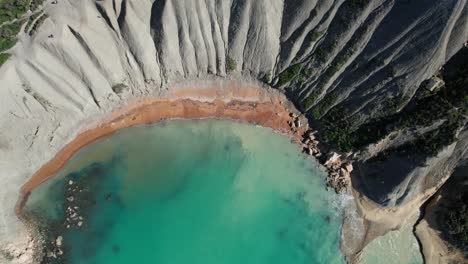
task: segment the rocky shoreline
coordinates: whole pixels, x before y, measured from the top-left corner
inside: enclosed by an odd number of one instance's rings
[[[338,194],[348,192],[351,183],[350,174],[353,170],[352,160],[350,159],[350,155],[340,154],[334,151],[326,152],[320,149],[319,145],[320,143],[315,135],[319,132],[316,130],[311,130],[308,125],[307,119],[305,117],[296,115],[294,113],[290,113],[291,120],[287,122],[293,134],[299,134],[301,139],[299,143],[304,153],[317,159],[327,170],[328,175],[326,180],[327,188],[331,188]]]
[[[63,194],[63,204],[62,209],[63,215],[63,219],[46,224],[39,225],[35,223],[34,216],[29,217],[28,223],[36,227],[36,232],[43,242],[36,245],[35,248],[36,253],[41,252],[37,257],[38,263],[44,264],[57,263],[66,263],[67,259],[67,248],[64,233],[70,229],[79,230],[87,227],[86,222],[88,218],[87,213],[95,205],[96,201],[92,199],[92,189],[89,185],[93,185],[91,177],[75,178],[68,176],[64,179]],[[303,148],[303,153],[315,157],[328,170],[328,176],[325,180],[327,189],[333,189],[337,194],[348,191],[349,175],[348,171],[352,171],[352,164],[347,161],[334,151],[326,155],[318,147],[319,142],[315,137],[316,132],[309,129],[307,123],[300,117],[293,112],[289,112],[290,120],[286,122],[290,127],[290,135],[293,135],[293,141]],[[108,201],[116,199],[111,193],[103,193],[103,200]]]
[[[42,247],[43,243],[43,235],[38,233],[38,228],[35,226],[33,221],[26,221],[24,218],[23,221],[26,225],[29,233],[25,238],[25,244],[21,247],[11,244],[0,250],[0,255],[3,255],[6,260],[10,261],[10,263],[14,264],[19,263],[17,264],[35,263],[39,262],[42,258],[42,254],[39,252]]]
[[[63,262],[64,249],[62,248],[63,244],[63,236],[60,234],[61,230],[68,229],[78,229],[82,228],[85,220],[81,212],[81,206],[76,196],[83,193],[83,187],[77,185],[73,180],[69,180],[65,187],[64,203],[63,210],[64,215],[65,219],[63,223],[59,224],[58,230],[53,230],[59,233],[54,239],[45,245],[43,249],[45,252],[44,261],[46,262],[52,259],[62,260]]]
[[[259,96],[256,89],[249,88],[235,92],[248,95],[247,99],[234,98],[236,100],[228,100],[222,96],[219,101],[219,89],[215,93],[217,98],[201,100],[201,99],[190,99],[190,91],[182,97],[180,90],[177,95],[178,99],[165,100],[159,99],[153,102],[147,102],[132,105],[129,109],[114,113],[111,117],[99,125],[96,129],[106,132],[102,134],[94,135],[94,140],[81,142],[65,155],[66,160],[72,156],[77,150],[95,140],[108,135],[119,129],[139,124],[155,123],[159,120],[176,119],[216,118],[237,120],[268,127],[280,133],[289,135],[303,150],[305,154],[315,157],[328,170],[327,188],[334,189],[336,193],[342,193],[348,190],[350,181],[349,174],[352,170],[352,164],[343,156],[334,152],[327,153],[320,150],[318,141],[315,136],[316,132],[310,129],[306,118],[299,113],[283,96],[275,91],[264,92]],[[64,200],[65,204],[64,209],[65,218],[63,223],[58,224],[56,230],[75,229],[85,228],[86,224],[86,217],[83,213],[78,197],[83,193],[83,188],[75,180],[69,180],[65,190]],[[41,252],[45,260],[49,262],[62,260],[65,253],[63,237],[60,231],[51,236],[42,237],[48,242],[36,246],[36,251]],[[52,172],[58,171],[64,162],[59,159],[59,163],[51,170],[50,163],[43,166],[49,170],[40,170],[22,189],[23,195],[18,203],[17,212],[19,216],[27,198],[26,194],[53,175]],[[180,103],[184,105],[179,116],[163,115],[170,112],[174,114],[174,108],[182,109],[176,106]],[[236,97],[231,88],[229,98]],[[56,157],[64,157],[64,153],[59,153]],[[158,112],[162,108],[168,108],[162,113]],[[72,142],[63,149],[73,146]],[[33,221],[28,220],[29,224],[34,225]],[[155,116],[150,116],[155,113],[160,113]],[[112,128],[111,132],[105,129]],[[79,136],[74,141],[80,140]],[[89,132],[89,129],[81,134]],[[214,112],[208,110],[213,108]],[[247,110],[251,115],[246,114]]]
[[[123,109],[114,112],[108,117],[82,132],[59,152],[56,157],[41,168],[22,188],[22,194],[16,208],[18,216],[22,216],[22,209],[26,202],[29,194],[35,188],[54,175],[76,151],[100,138],[110,135],[120,129],[140,124],[148,124],[170,119],[192,119],[215,118],[235,120],[271,128],[279,133],[289,135],[306,153],[315,157],[326,167],[329,172],[327,186],[340,193],[347,189],[349,178],[346,172],[353,167],[335,153],[327,155],[318,148],[319,141],[314,137],[314,133],[309,129],[307,119],[299,113],[285,97],[277,90],[252,87],[239,87],[234,84],[226,88],[222,86],[202,90],[196,89],[185,89],[176,91],[161,98],[150,98],[132,103]],[[84,228],[86,224],[86,217],[81,206],[77,204],[79,194],[84,191],[76,181],[70,180],[65,191],[65,221],[61,223],[59,228],[70,229]],[[42,236],[46,243],[35,245],[36,251],[42,252],[48,262],[61,260],[65,253],[63,237],[59,232],[50,237]],[[34,226],[34,222],[30,219],[22,218],[24,222]]]
[[[43,230],[39,231],[43,235],[45,242],[42,247],[36,248],[42,253],[42,257],[39,257],[41,263],[47,264],[52,263],[67,263],[67,248],[64,233],[68,230],[79,230],[87,227],[88,212],[95,205],[96,201],[92,199],[92,189],[89,185],[94,185],[91,181],[95,180],[88,177],[73,179],[67,177],[63,187],[63,203],[62,208],[63,218],[38,228]],[[106,200],[110,200],[109,194],[106,194]]]
[[[36,187],[55,174],[71,156],[84,146],[109,135],[120,129],[141,124],[148,124],[170,119],[195,119],[214,118],[235,120],[268,127],[282,134],[289,135],[305,154],[315,158],[326,168],[328,175],[325,180],[327,187],[340,194],[350,194],[356,191],[351,186],[351,174],[354,170],[352,153],[345,153],[335,152],[318,140],[318,131],[310,128],[307,120],[279,91],[263,88],[231,86],[227,88],[217,88],[195,89],[180,89],[163,96],[136,101],[104,118],[91,122],[92,125],[80,133],[59,152],[55,158],[41,168],[22,188],[22,195],[17,205],[17,213],[21,216],[21,209],[27,199],[28,194]],[[80,191],[76,182],[69,183],[68,188],[70,192],[64,198],[69,205],[65,208],[67,217],[60,228],[83,228],[86,224],[86,218],[82,213],[82,207],[76,204],[76,193]],[[63,246],[63,237],[59,232],[51,237],[41,237],[48,243],[37,243],[35,252],[41,252],[45,259],[57,261],[63,258],[66,250]],[[372,212],[376,210],[373,206],[367,206],[366,201],[359,198],[358,208],[353,210],[364,211],[364,215],[371,213],[370,217],[375,217]],[[353,260],[358,259],[359,252],[368,242],[358,242],[358,246],[351,252],[343,252],[347,258]],[[366,231],[365,241],[372,240],[371,232]],[[365,230],[370,230],[369,221],[364,221]],[[342,240],[347,242],[350,236],[343,235]],[[349,232],[348,228],[344,229],[344,233]],[[387,230],[383,227],[377,230]],[[394,219],[391,225],[398,220]]]

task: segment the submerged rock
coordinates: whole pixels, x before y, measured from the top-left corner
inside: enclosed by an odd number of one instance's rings
[[[56,239],[56,245],[57,247],[61,247],[62,245],[63,237],[62,236],[58,236]]]

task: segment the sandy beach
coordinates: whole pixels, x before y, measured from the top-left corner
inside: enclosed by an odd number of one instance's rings
[[[170,119],[202,119],[213,118],[226,119],[245,122],[270,128],[280,133],[290,135],[299,143],[305,130],[292,131],[287,121],[292,121],[291,112],[298,113],[282,94],[277,91],[261,89],[254,87],[238,87],[233,83],[227,87],[212,87],[200,89],[193,89],[187,88],[177,89],[163,97],[138,99],[131,101],[128,105],[113,112],[108,117],[89,125],[79,132],[77,136],[57,153],[54,158],[45,164],[21,187],[19,199],[16,208],[16,213],[19,215],[31,191],[38,186],[55,175],[78,150],[100,139],[111,135],[121,129],[139,125],[148,124]]]

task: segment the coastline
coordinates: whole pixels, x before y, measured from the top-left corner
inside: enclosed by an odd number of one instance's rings
[[[70,133],[71,137],[60,149],[55,152],[53,158],[44,163],[22,186],[15,207],[15,215],[26,225],[32,225],[22,211],[31,192],[37,187],[52,177],[66,165],[68,160],[81,149],[103,138],[110,136],[119,130],[135,126],[151,124],[166,120],[222,119],[248,123],[272,129],[274,132],[289,136],[294,143],[307,155],[315,157],[324,167],[327,171],[328,176],[324,179],[327,183],[327,188],[333,189],[338,193],[344,191],[348,192],[347,185],[350,179],[349,174],[352,170],[352,165],[347,158],[334,152],[326,151],[322,153],[318,145],[320,143],[315,137],[316,132],[309,128],[307,119],[300,113],[281,91],[256,84],[247,84],[230,80],[222,81],[174,84],[173,89],[161,91],[159,94],[129,99],[127,104],[118,106],[104,114],[86,122]],[[38,238],[29,231],[29,237],[34,240]],[[342,250],[343,254],[348,258],[347,253]],[[40,248],[40,243],[33,247]]]
[[[278,133],[289,136],[294,143],[305,153],[318,159],[327,171],[328,175],[326,179],[328,187],[334,188],[337,193],[343,188],[348,194],[353,196],[358,203],[348,210],[368,213],[377,209],[369,209],[364,201],[359,202],[362,198],[351,188],[347,189],[346,184],[350,184],[350,174],[353,169],[352,160],[345,154],[340,154],[327,150],[323,154],[318,146],[318,141],[308,126],[308,122],[286,97],[283,93],[275,89],[252,84],[243,85],[234,81],[188,83],[174,84],[174,89],[165,90],[156,95],[147,95],[140,98],[132,98],[125,104],[121,104],[108,112],[82,123],[74,132],[70,133],[71,137],[55,154],[52,159],[43,164],[21,187],[20,194],[15,207],[16,216],[22,220],[23,224],[30,225],[22,213],[22,209],[26,202],[30,193],[37,187],[52,177],[66,165],[68,160],[81,149],[103,138],[108,137],[122,129],[140,125],[151,124],[166,120],[183,119],[191,120],[198,119],[220,119],[238,121],[269,128]],[[348,261],[354,262],[358,259],[361,251],[374,236],[364,236],[363,241],[355,236],[349,225],[356,220],[345,218],[341,240],[341,250]],[[371,226],[369,221],[365,221],[361,224],[363,231],[367,234]],[[33,252],[39,252],[40,241],[36,241]],[[39,238],[29,231],[29,237],[35,240]],[[387,228],[381,227],[377,233],[383,232]],[[345,250],[344,244],[352,248]],[[386,210],[376,210],[381,212]]]
[[[203,89],[180,89],[160,97],[149,97],[132,101],[127,105],[115,111],[100,121],[94,122],[80,131],[77,136],[65,145],[54,157],[46,163],[21,187],[20,194],[15,210],[17,216],[21,218],[21,211],[26,202],[31,191],[55,175],[67,162],[77,152],[84,147],[95,142],[100,139],[110,136],[121,129],[141,125],[150,124],[165,120],[178,119],[223,119],[244,122],[273,129],[276,132],[290,136],[299,146],[307,129],[307,124],[294,130],[290,125],[299,113],[286,98],[286,97],[277,90],[253,87],[239,87],[233,84],[227,87],[211,87]]]

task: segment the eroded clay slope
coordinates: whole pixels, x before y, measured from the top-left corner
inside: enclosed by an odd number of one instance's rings
[[[32,173],[48,160],[88,122],[99,118],[132,98],[158,94],[182,81],[211,79],[217,76],[238,80],[259,80],[285,91],[289,98],[312,120],[323,120],[334,109],[346,109],[346,117],[357,127],[371,120],[399,111],[414,97],[423,81],[431,77],[468,39],[468,6],[465,0],[420,0],[416,1],[396,0],[199,0],[195,1],[181,0],[120,0],[90,1],[58,0],[45,2],[43,11],[49,16],[36,31],[26,27],[19,36],[19,42],[9,52],[14,56],[0,68],[0,178],[4,185],[0,190],[0,238],[12,238],[24,230],[13,211],[19,188]],[[464,142],[452,143],[430,162],[434,168],[443,163],[446,169],[422,169],[418,165],[405,172],[391,188],[383,189],[380,195],[367,194],[373,202],[394,206],[414,197],[409,194],[434,187],[447,170],[455,167],[458,160],[454,155],[466,155]],[[427,171],[437,174],[437,180],[430,184],[421,176],[415,185],[414,174],[428,175]],[[362,158],[362,163],[381,152],[377,143],[377,152],[368,151]],[[378,184],[366,180],[366,192]]]

